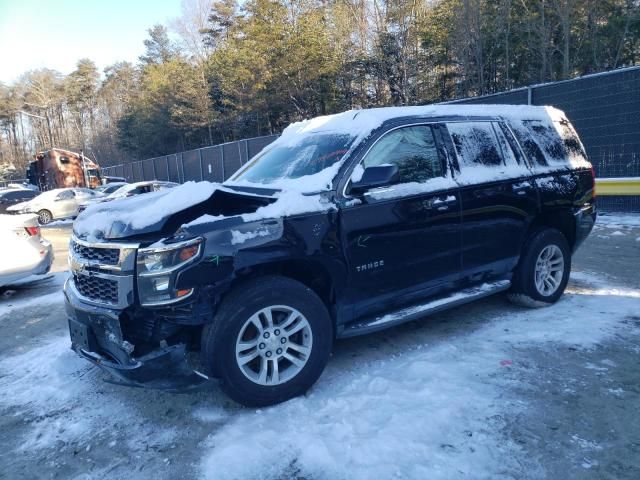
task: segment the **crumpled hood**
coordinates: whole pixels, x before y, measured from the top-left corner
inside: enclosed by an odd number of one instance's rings
[[[259,208],[275,202],[273,197],[242,192],[208,182],[188,182],[180,186],[170,189],[92,205],[80,214],[74,223],[74,232],[78,237],[90,240],[103,239],[121,239],[155,233],[171,235],[182,225],[204,216],[225,217],[255,212]]]

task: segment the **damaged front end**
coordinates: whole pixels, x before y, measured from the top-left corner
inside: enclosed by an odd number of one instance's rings
[[[69,328],[73,350],[111,375],[116,383],[168,390],[183,390],[202,384],[208,378],[200,371],[199,360],[200,338],[203,326],[212,321],[218,300],[234,277],[234,262],[238,249],[276,240],[282,236],[282,220],[265,220],[245,223],[239,215],[229,216],[219,213],[242,213],[254,211],[270,201],[250,196],[233,202],[233,194],[224,192],[215,194],[203,205],[194,205],[185,211],[170,216],[152,232],[146,227],[137,231],[118,225],[118,217],[114,216],[114,228],[107,229],[109,235],[96,235],[90,242],[75,230],[69,246],[69,263],[71,274],[64,287]],[[196,222],[188,228],[182,226],[196,215],[204,216],[204,221]]]
[[[188,354],[199,324],[211,317],[211,306],[190,289],[189,299],[181,302],[179,306],[166,306],[167,300],[159,300],[157,309],[142,309],[138,297],[136,270],[137,245],[113,243],[91,244],[75,238],[71,240],[69,259],[72,275],[67,281],[64,288],[72,347],[79,354],[113,375],[120,383],[164,389],[181,389],[202,383],[205,377],[195,372],[194,364],[189,361]],[[176,271],[160,271],[167,278],[175,277]],[[175,290],[168,280],[162,283],[161,288]],[[143,279],[143,284],[154,283],[148,277]]]

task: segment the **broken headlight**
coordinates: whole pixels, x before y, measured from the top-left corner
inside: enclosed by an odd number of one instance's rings
[[[176,290],[174,287],[178,271],[183,267],[193,262],[200,257],[202,250],[202,239],[198,238],[178,243],[156,246],[140,249],[137,258],[137,279],[140,301],[141,305],[159,305],[171,303],[187,297],[193,293],[193,289],[186,289]]]

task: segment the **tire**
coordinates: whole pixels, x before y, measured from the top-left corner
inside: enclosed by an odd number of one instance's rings
[[[296,281],[285,277],[267,276],[251,280],[235,288],[222,302],[213,322],[204,328],[201,341],[201,362],[208,374],[219,378],[222,390],[235,401],[247,407],[260,407],[279,403],[303,394],[314,384],[321,374],[329,358],[333,341],[333,326],[325,305],[311,289]],[[273,320],[269,324],[269,312]]]
[[[563,294],[569,279],[571,268],[571,252],[566,238],[558,229],[546,228],[534,232],[526,243],[520,260],[515,270],[511,288],[507,298],[516,304],[532,308],[548,306],[556,302]]]
[[[50,211],[45,209],[38,211],[37,216],[38,214],[38,220],[39,224],[44,225],[51,223],[53,219],[53,217]]]

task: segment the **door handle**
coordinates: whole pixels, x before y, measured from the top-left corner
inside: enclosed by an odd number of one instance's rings
[[[448,196],[446,197],[438,197],[424,201],[423,206],[427,209],[435,209],[439,211],[444,211],[448,210],[451,205],[457,204],[457,198],[454,196]]]
[[[519,195],[524,195],[526,194],[528,190],[530,190],[532,186],[530,182],[522,182],[520,183],[516,183],[512,185],[512,191]]]

